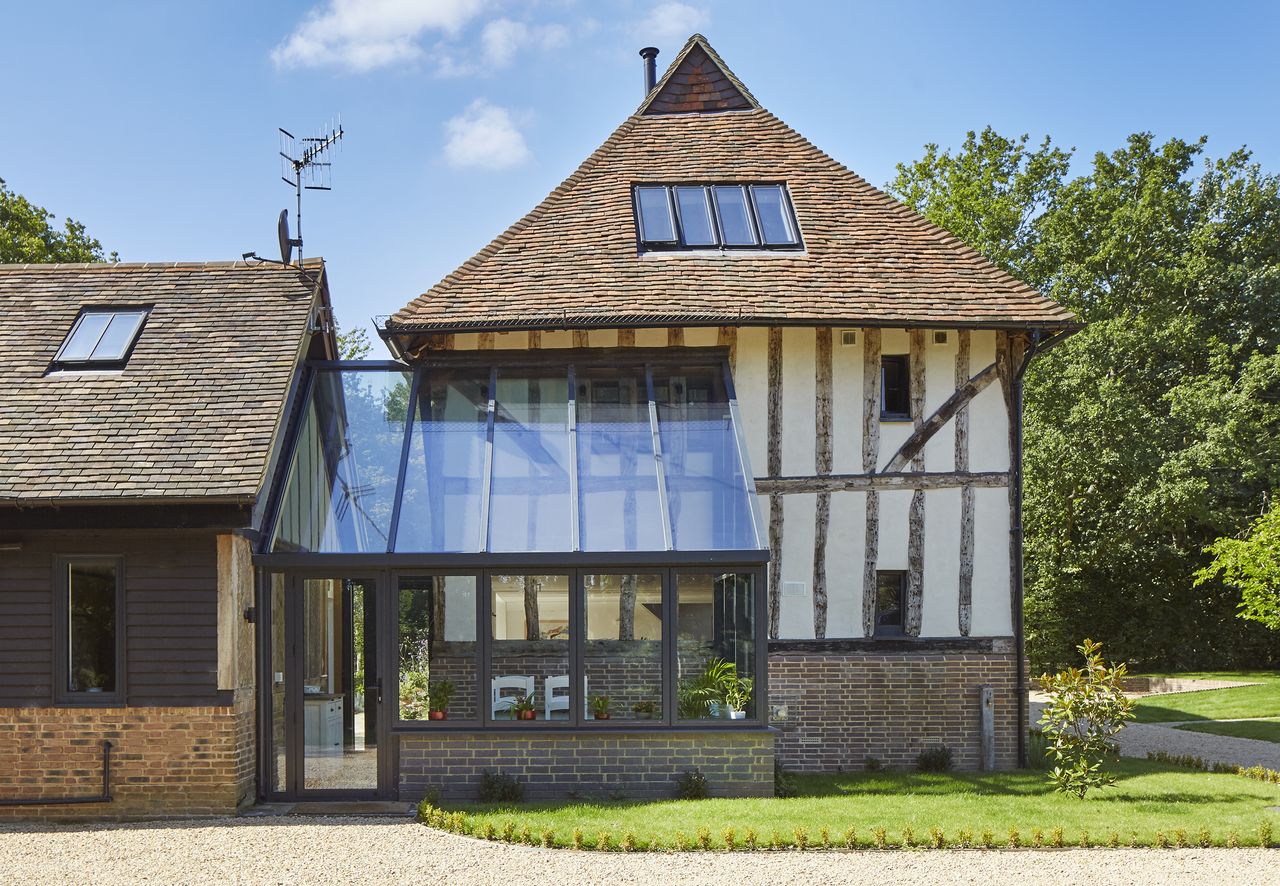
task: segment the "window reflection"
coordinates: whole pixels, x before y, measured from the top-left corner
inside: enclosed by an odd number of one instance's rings
[[[676,577],[677,605],[677,714],[680,719],[745,719],[757,716],[754,574],[748,573],[698,574],[678,573]]]
[[[478,664],[476,636],[476,580],[474,576],[407,576],[399,578],[399,716],[401,720],[476,720],[476,676]]]
[[[569,675],[570,617],[568,575],[493,575],[491,579],[491,626],[489,716],[495,720],[566,720],[570,718],[572,690]]]
[[[498,373],[493,444],[492,489],[489,520],[489,550],[498,552],[553,551],[572,551],[570,486],[569,481],[571,455],[568,428],[568,374],[532,375],[513,373],[509,376]]]
[[[586,616],[584,663],[584,718],[598,720],[660,720],[662,716],[663,655],[662,651],[663,603],[662,575],[658,574],[588,574],[583,577]]]

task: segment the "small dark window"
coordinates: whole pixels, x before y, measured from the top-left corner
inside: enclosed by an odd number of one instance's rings
[[[122,561],[118,558],[75,557],[58,560],[57,606],[59,649],[57,674],[60,700],[88,703],[118,701],[122,694],[122,674],[123,652]]]
[[[696,250],[715,249],[798,250],[802,248],[799,231],[786,186],[782,184],[684,184],[680,185],[639,185],[634,188],[634,200],[641,247],[648,250]]]
[[[876,573],[875,622],[874,635],[879,636],[889,636],[902,635],[904,631],[904,620],[906,573],[901,571],[880,571]]]
[[[137,339],[148,313],[148,308],[96,308],[83,310],[77,318],[53,361],[57,366],[112,366],[123,365]]]
[[[910,420],[910,400],[909,357],[905,355],[887,355],[882,357],[881,412],[881,420]]]

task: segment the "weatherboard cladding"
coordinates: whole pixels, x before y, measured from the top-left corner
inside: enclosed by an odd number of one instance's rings
[[[0,265],[0,500],[0,504],[204,498],[250,501],[259,490],[310,317],[322,266],[318,261],[306,271],[246,263],[168,264]],[[98,305],[154,305],[125,368],[117,371],[49,371],[51,361],[82,307]]]
[[[613,327],[670,323],[933,325],[1055,328],[1074,324],[1074,314],[998,268],[945,231],[861,179],[756,103],[701,38],[692,38],[652,95],[611,137],[537,207],[446,278],[395,314],[386,326],[392,331],[562,327]],[[636,232],[631,188],[638,183],[786,182],[805,243],[804,252],[640,252]],[[733,101],[747,102],[747,109],[691,114],[688,104]]]

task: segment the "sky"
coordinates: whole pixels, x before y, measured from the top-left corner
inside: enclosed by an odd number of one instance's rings
[[[658,46],[659,74],[692,32],[702,32],[763,105],[875,185],[885,185],[898,163],[919,157],[926,142],[958,147],[967,131],[991,125],[1006,136],[1027,132],[1078,150],[1077,171],[1137,130],[1190,140],[1206,134],[1214,156],[1247,144],[1264,168],[1280,172],[1280,66],[1275,65],[1280,3],[1058,0],[915,2],[699,0],[340,0],[106,3],[0,0],[0,175],[11,188],[61,217],[73,217],[125,261],[229,260],[251,250],[274,257],[278,211],[293,206],[293,191],[280,180],[278,127],[311,136],[339,118],[346,133],[332,168],[332,190],[304,194],[304,254],[325,256],[337,315],[343,327],[370,325],[426,290],[535,205],[607,137],[643,99],[641,46]]]

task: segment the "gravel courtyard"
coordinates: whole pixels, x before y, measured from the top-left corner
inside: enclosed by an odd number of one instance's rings
[[[1000,884],[1148,884],[1157,882],[1280,884],[1280,850],[1144,850],[808,852],[604,855],[493,844],[436,832],[406,819],[282,817],[111,825],[9,825],[0,827],[0,883],[9,884],[288,884],[333,883],[424,884],[510,884],[514,882],[642,884],[789,884]]]

